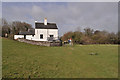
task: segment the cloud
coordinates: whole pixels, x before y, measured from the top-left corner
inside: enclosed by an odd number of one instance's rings
[[[3,2],[118,2],[120,0],[3,0]]]
[[[29,3],[25,2],[27,3],[3,3],[3,9],[2,14],[3,12],[3,17],[10,21],[17,20],[24,21],[29,23],[33,25],[34,28],[34,21],[37,20],[43,22],[43,20],[46,16],[48,20],[48,22],[53,22],[57,23],[59,30],[60,35],[61,35],[68,31],[73,31],[77,29],[78,27],[82,29],[83,29],[86,27],[90,27],[96,30],[96,29],[101,30],[106,30],[110,32],[117,32],[118,30],[118,4],[114,2],[114,3],[109,3],[100,2],[102,3],[95,2],[97,3],[87,2],[89,3],[81,2],[61,2],[57,3],[47,2]]]

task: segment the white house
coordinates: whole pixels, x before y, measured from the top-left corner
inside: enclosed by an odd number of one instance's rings
[[[58,40],[58,29],[56,24],[54,23],[47,23],[47,19],[45,17],[44,22],[45,23],[42,23],[35,21],[35,29],[29,29],[28,31],[24,32],[20,31],[22,32],[19,32],[19,35],[14,35],[14,39],[22,38],[30,40],[39,41],[49,41]]]

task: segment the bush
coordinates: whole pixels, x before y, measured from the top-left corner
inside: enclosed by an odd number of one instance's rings
[[[14,39],[14,34],[9,34],[8,37],[10,39]]]

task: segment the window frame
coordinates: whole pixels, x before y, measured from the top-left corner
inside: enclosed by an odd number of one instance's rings
[[[40,39],[43,39],[43,34],[40,34]]]
[[[54,37],[54,35],[49,35],[50,37]]]

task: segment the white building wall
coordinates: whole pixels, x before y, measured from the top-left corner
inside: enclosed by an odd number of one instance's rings
[[[35,29],[35,33],[34,40],[37,41],[47,41],[47,29]],[[43,34],[43,39],[40,39],[40,34]]]
[[[14,39],[23,38],[24,38],[24,35],[14,35]]]
[[[34,38],[34,36],[30,35],[26,35],[26,39],[31,40],[35,39]]]
[[[54,35],[54,38],[57,39],[58,39],[58,29],[48,29],[48,37],[50,37],[50,35]]]
[[[40,41],[47,41],[47,38],[51,36],[49,35],[54,35],[55,39],[58,39],[58,29],[35,29],[35,34],[33,39],[31,40]],[[43,34],[43,39],[40,39],[40,34]]]
[[[47,38],[51,36],[49,35],[53,35],[55,39],[58,39],[58,29],[35,29],[35,35],[34,36],[32,35],[26,35],[26,39],[30,40],[41,41],[47,41]],[[24,38],[24,35],[14,35],[14,39],[23,38]],[[40,34],[43,34],[43,39],[40,39]]]

